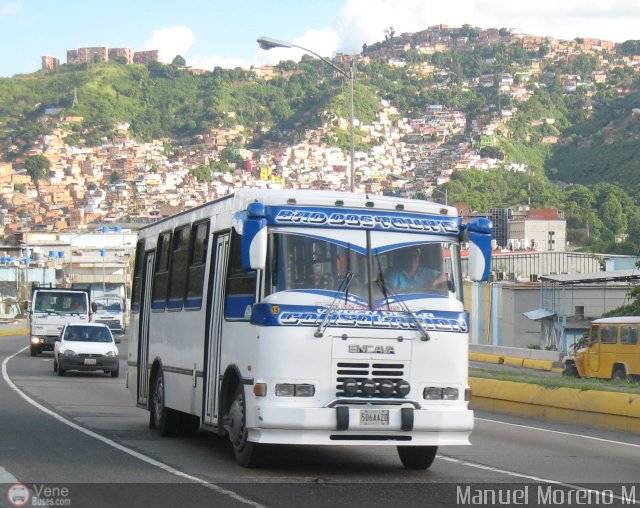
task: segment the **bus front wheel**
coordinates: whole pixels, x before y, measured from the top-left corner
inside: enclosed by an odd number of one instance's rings
[[[437,450],[437,446],[398,446],[397,449],[401,462],[406,469],[419,470],[426,470],[431,466],[436,456]]]
[[[258,466],[261,462],[260,458],[260,445],[256,443],[248,441],[248,432],[246,428],[246,406],[243,385],[239,384],[236,390],[233,401],[230,406],[226,417],[228,434],[236,460],[241,466],[250,468]]]
[[[626,375],[625,368],[622,366],[616,366],[614,369],[612,376],[612,380],[625,380],[627,376]]]

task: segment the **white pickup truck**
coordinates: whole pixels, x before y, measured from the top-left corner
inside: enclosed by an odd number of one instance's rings
[[[88,292],[84,290],[61,288],[34,288],[32,295],[31,306],[29,314],[30,320],[30,352],[32,357],[43,351],[53,351],[55,342],[65,324],[69,322],[91,322],[91,310]]]

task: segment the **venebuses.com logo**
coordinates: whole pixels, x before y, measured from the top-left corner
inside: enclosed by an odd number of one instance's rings
[[[21,484],[13,484],[8,488],[7,493],[7,498],[9,502],[13,506],[19,507],[26,506],[29,502],[31,498],[31,494],[29,490],[25,485]]]

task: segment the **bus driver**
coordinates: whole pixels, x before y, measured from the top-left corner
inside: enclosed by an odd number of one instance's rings
[[[399,263],[388,279],[391,286],[396,290],[419,289],[432,289],[441,284],[447,282],[448,278],[447,273],[442,273],[438,270],[421,264],[421,249],[417,247],[403,250],[399,255]]]

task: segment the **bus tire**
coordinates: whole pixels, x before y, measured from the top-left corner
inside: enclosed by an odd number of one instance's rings
[[[151,416],[150,427],[155,428],[162,437],[166,437],[175,435],[178,421],[178,416],[175,410],[166,407],[165,402],[165,397],[164,382],[162,370],[160,369],[155,376],[154,390],[151,401]]]
[[[572,377],[579,377],[578,371],[576,365],[573,363],[566,363],[564,369],[562,373],[563,376]]]
[[[38,348],[32,345],[31,347],[30,345],[30,355],[33,357],[37,356],[38,352]]]
[[[433,464],[437,451],[437,446],[397,446],[398,454],[403,465],[406,469],[419,470],[426,470]]]
[[[627,376],[626,375],[625,368],[622,366],[618,365],[614,367],[614,368],[611,380],[625,380]]]
[[[229,423],[228,430],[228,434],[236,460],[241,466],[249,468],[256,467],[261,463],[260,445],[256,443],[248,441],[248,432],[246,428],[246,407],[243,386],[242,384],[238,384],[231,404],[228,410],[227,419]]]

